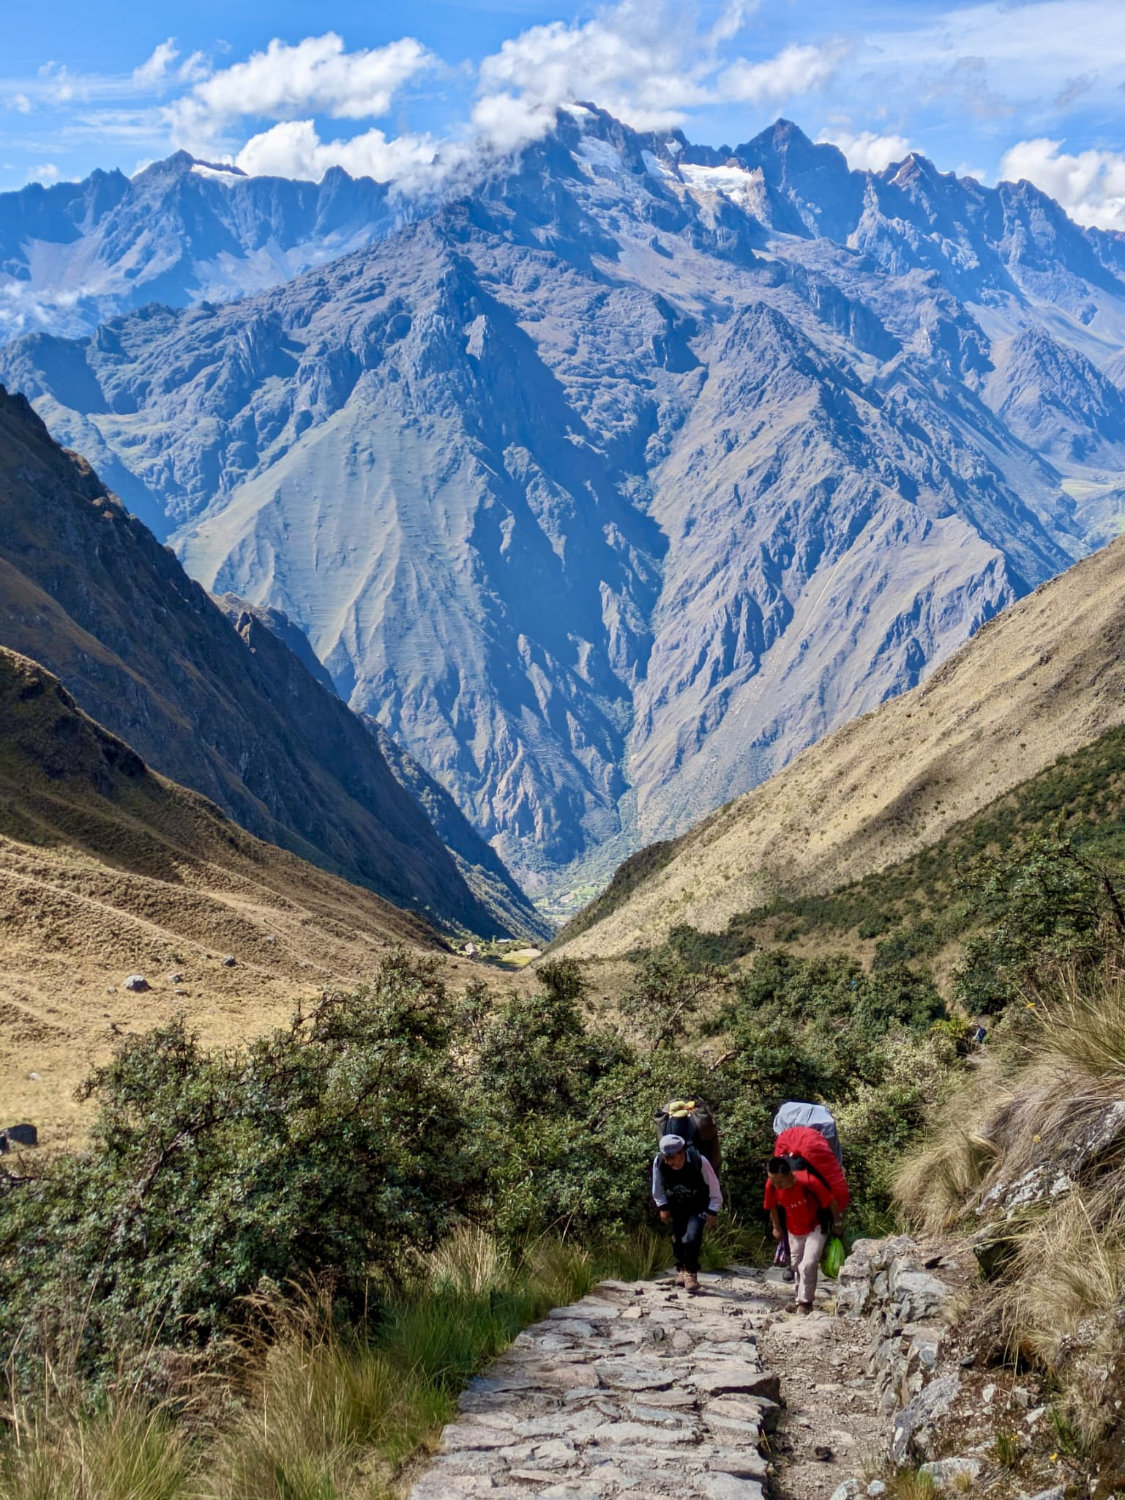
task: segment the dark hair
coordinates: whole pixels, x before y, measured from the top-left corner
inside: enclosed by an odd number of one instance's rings
[[[769,1175],[790,1174],[793,1170],[791,1161],[787,1157],[779,1156],[772,1156],[767,1165],[767,1171]]]

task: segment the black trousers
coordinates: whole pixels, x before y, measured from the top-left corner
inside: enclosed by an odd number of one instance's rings
[[[672,1209],[673,1252],[676,1269],[698,1272],[699,1268],[704,1228],[706,1223],[706,1211]]]

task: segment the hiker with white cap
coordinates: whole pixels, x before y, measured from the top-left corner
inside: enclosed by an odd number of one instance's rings
[[[661,1137],[658,1152],[652,1163],[652,1195],[663,1223],[671,1225],[677,1283],[690,1292],[699,1291],[698,1275],[704,1227],[715,1223],[722,1204],[722,1192],[716,1173],[710,1163],[680,1135],[669,1134]]]

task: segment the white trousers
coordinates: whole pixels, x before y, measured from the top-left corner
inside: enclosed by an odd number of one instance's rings
[[[789,1231],[791,1264],[795,1274],[796,1288],[796,1301],[812,1306],[817,1285],[819,1264],[826,1244],[826,1234],[818,1227],[806,1235],[796,1235]]]

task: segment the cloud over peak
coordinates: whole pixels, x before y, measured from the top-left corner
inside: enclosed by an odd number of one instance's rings
[[[229,67],[211,72],[170,108],[169,117],[177,143],[190,146],[214,140],[241,119],[293,120],[303,115],[325,115],[331,118],[358,121],[386,116],[399,89],[417,74],[438,65],[438,60],[420,42],[406,36],[383,47],[347,52],[343,39],[332,31],[291,45],[274,38],[265,49]]]
[[[474,125],[497,144],[514,145],[548,128],[557,106],[582,100],[593,102],[637,129],[663,129],[683,124],[691,110],[729,102],[776,103],[821,89],[831,78],[845,47],[836,40],[820,46],[788,46],[768,60],[753,62],[729,56],[729,46],[743,29],[751,7],[740,0],[729,0],[709,26],[684,7],[664,0],[620,0],[582,24],[551,23],[530,28],[482,62],[479,72],[480,98],[473,112]]]
[[[1029,180],[1061,204],[1078,222],[1102,228],[1125,231],[1125,153],[1092,149],[1072,154],[1062,150],[1062,140],[1037,138],[1019,142],[1005,153],[1001,161],[1000,177],[1010,181]]]

